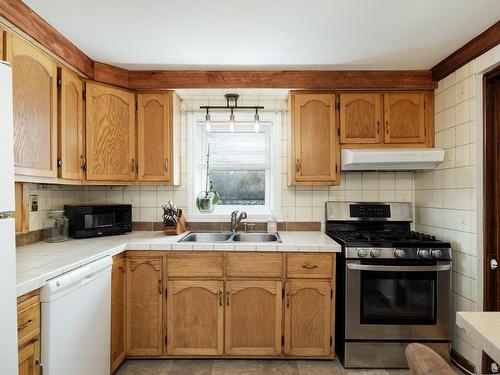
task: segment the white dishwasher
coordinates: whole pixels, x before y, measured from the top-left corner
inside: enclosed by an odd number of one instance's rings
[[[44,375],[108,375],[110,371],[110,331],[111,309],[111,257],[107,256],[70,272],[48,281],[41,291],[41,341],[42,361],[44,368]]]

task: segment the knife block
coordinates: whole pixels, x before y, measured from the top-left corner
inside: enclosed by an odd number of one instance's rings
[[[179,215],[177,219],[177,225],[173,226],[164,226],[164,234],[167,235],[177,235],[182,233],[186,231],[187,229],[187,224],[185,219],[183,215],[182,214],[182,210],[179,209]]]

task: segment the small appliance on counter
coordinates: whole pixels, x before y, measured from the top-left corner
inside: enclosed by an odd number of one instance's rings
[[[411,203],[382,203],[326,202],[326,233],[343,247],[337,258],[337,288],[335,345],[338,356],[346,368],[406,368],[405,348],[411,342],[421,342],[435,350],[445,357],[449,357],[451,330],[451,279],[452,271],[450,243],[437,240],[433,236],[411,231],[412,207]]]
[[[65,205],[64,209],[65,215],[69,220],[69,236],[73,238],[85,238],[123,234],[132,231],[132,205],[119,204],[117,205]]]

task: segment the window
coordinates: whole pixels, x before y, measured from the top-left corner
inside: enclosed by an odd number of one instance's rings
[[[256,215],[269,215],[271,211],[277,211],[278,206],[277,187],[279,191],[280,165],[280,150],[279,133],[274,125],[274,114],[266,116],[261,115],[260,129],[256,133],[250,116],[238,113],[234,133],[229,130],[228,116],[221,113],[212,116],[211,131],[207,132],[204,120],[196,118],[192,121],[191,140],[191,148],[192,164],[194,173],[190,176],[192,189],[190,196],[194,202],[199,193],[206,189],[206,155],[210,148],[210,179],[214,188],[220,195],[220,202],[216,205],[212,215],[227,215],[235,209],[244,210],[257,219]],[[196,210],[196,206],[193,203],[190,207],[191,214],[207,216]]]

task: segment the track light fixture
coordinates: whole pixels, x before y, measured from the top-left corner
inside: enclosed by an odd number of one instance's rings
[[[200,109],[206,109],[205,124],[208,133],[211,129],[211,124],[209,110],[230,110],[229,125],[230,131],[234,133],[235,125],[235,118],[234,111],[239,110],[248,110],[252,109],[255,110],[254,121],[254,126],[255,132],[259,132],[260,128],[260,120],[258,112],[259,109],[264,109],[264,106],[238,106],[237,102],[239,98],[238,94],[229,93],[224,95],[226,102],[226,106],[200,106]]]

